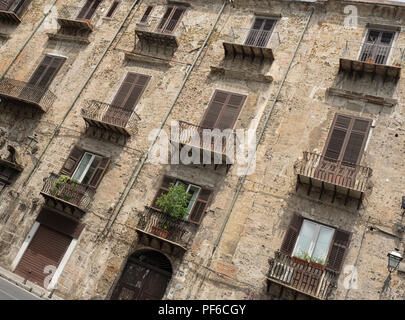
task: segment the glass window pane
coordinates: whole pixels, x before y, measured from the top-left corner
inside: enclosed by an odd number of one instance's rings
[[[192,185],[190,185],[189,188],[188,193],[192,195],[192,196],[189,201],[188,207],[187,209],[189,213],[191,211],[201,189],[202,188]]]
[[[101,160],[101,157],[99,156],[95,156],[93,161],[92,161],[90,166],[82,180],[82,184],[88,184],[90,180],[93,175],[94,172],[99,164]]]
[[[309,251],[311,247],[311,242],[313,241],[314,235],[316,231],[316,224],[306,220],[304,220],[302,225],[298,239],[293,253],[293,256],[300,256],[306,253],[309,253]]]
[[[334,233],[333,229],[321,226],[318,238],[312,255],[312,258],[322,259],[324,264],[326,260],[326,259],[332,239]]]
[[[86,169],[88,164],[92,157],[92,154],[86,152],[83,156],[79,164],[71,178],[71,179],[81,183],[82,176]]]

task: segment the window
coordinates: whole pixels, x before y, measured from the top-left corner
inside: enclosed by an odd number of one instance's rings
[[[334,229],[324,226],[304,219],[301,229],[300,233],[293,252],[293,256],[305,254],[314,259],[319,259],[325,262],[334,233]]]
[[[79,13],[77,19],[81,19],[90,20],[96,11],[102,0],[87,0],[85,4]]]
[[[31,1],[32,0],[4,0],[0,1],[0,10],[3,11],[7,11],[16,13],[19,16],[21,16]]]
[[[198,197],[200,190],[201,192],[201,187],[191,184],[186,183],[179,180],[177,180],[175,185],[177,186],[182,184],[183,185],[184,185],[186,192],[190,194],[191,196],[191,197],[188,202],[188,206],[187,208],[189,214],[193,208],[196,201]]]
[[[150,15],[154,7],[153,5],[149,5],[145,11],[145,12],[140,21],[141,23],[145,23],[147,22]]]
[[[243,104],[246,99],[245,95],[216,90],[212,99],[208,107],[200,126],[204,128],[217,128],[222,130],[227,129],[233,129],[234,124],[238,117]]]
[[[77,181],[78,183],[87,185],[90,179],[93,175],[102,158],[101,157],[91,153],[87,152],[85,152],[73,175],[72,175],[71,179]]]
[[[151,206],[159,211],[159,208],[156,203],[156,200],[161,196],[159,195],[165,194],[169,191],[169,187],[171,183],[176,185],[183,184],[185,187],[187,192],[192,195],[190,199],[188,204],[188,208],[189,214],[187,218],[188,221],[196,224],[200,224],[203,218],[206,209],[211,198],[212,193],[212,189],[207,188],[199,186],[180,180],[168,176],[164,176],[163,180],[155,197]]]
[[[158,31],[169,33],[173,32],[183,15],[186,9],[177,7],[172,6],[174,7],[168,7],[159,24],[157,28]]]
[[[46,55],[43,59],[40,64],[36,69],[29,81],[30,85],[38,86],[44,88],[48,88],[54,78],[63,64],[65,62],[66,58],[58,56]]]
[[[104,157],[85,150],[75,145],[72,150],[64,164],[60,172],[60,174],[66,175],[70,177],[74,180],[83,185],[88,186],[92,188],[97,188],[101,181],[109,165],[110,161],[109,157]]]
[[[266,47],[271,36],[273,30],[276,23],[275,19],[264,18],[260,17],[256,17],[254,22],[245,41],[245,45],[261,47]]]
[[[395,34],[395,32],[389,31],[374,30],[370,29],[367,33],[366,39],[362,46],[359,60],[362,61],[378,64],[386,64],[390,53]]]
[[[106,15],[107,18],[111,18],[120,3],[120,1],[113,1],[113,2],[109,10]]]

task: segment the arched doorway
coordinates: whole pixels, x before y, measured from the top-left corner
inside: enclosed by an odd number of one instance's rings
[[[128,260],[124,270],[115,288],[111,297],[112,300],[158,300],[162,299],[172,275],[172,267],[168,258],[158,251],[148,250],[140,250],[131,255]]]

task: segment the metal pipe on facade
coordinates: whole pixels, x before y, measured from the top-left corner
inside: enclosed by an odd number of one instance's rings
[[[217,25],[227,3],[225,0],[218,14],[215,22],[205,40],[192,64],[188,69],[181,86],[176,96],[169,109],[165,115],[159,129],[158,133],[155,138],[150,145],[148,150],[146,154],[142,157],[141,163],[127,186],[124,195],[119,202],[119,204],[114,211],[112,218],[108,222],[102,234],[104,236],[106,236],[114,223],[130,191],[137,179],[147,159],[149,154],[157,140],[164,126],[180,95],[189,77],[202,53],[208,42]]]

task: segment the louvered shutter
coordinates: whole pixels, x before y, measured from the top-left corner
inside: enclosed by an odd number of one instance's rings
[[[346,135],[350,127],[351,117],[347,116],[340,115],[336,115],[334,121],[332,125],[330,136],[326,145],[325,157],[329,160],[338,160],[339,158],[345,141]]]
[[[18,1],[14,1],[13,5],[10,7],[9,11],[11,11],[15,13],[19,16],[21,17],[24,12],[28,6],[29,4],[32,0],[16,0]]]
[[[66,58],[48,55],[46,55],[39,65],[30,79],[29,84],[33,85],[37,85],[43,88],[47,88],[50,84],[64,62]]]
[[[97,188],[101,181],[110,163],[110,158],[104,157],[103,157],[99,163],[93,175],[90,179],[88,186],[95,189],[96,188]]]
[[[266,46],[271,35],[271,32],[276,22],[274,19],[256,18],[246,39],[245,44],[248,45],[255,46],[264,47]]]
[[[145,23],[148,19],[148,18],[152,11],[154,7],[155,6],[149,5],[145,11],[145,12],[140,21],[140,22]]]
[[[164,27],[166,23],[169,18],[169,17],[174,9],[173,7],[168,7],[166,10],[166,11],[161,20],[157,28],[159,30],[160,30]]]
[[[291,255],[295,246],[303,222],[303,218],[301,215],[294,213],[286,233],[284,237],[283,242],[280,249],[281,252],[287,255]]]
[[[84,153],[83,149],[77,146],[74,146],[70,154],[64,164],[60,172],[60,174],[66,175],[70,177],[71,177],[75,170]]]
[[[171,183],[175,184],[176,179],[168,176],[164,176],[163,179],[162,183],[152,203],[152,207],[156,209],[160,210],[156,203],[156,201],[160,196],[161,194],[165,194],[169,192],[169,187]]]
[[[354,118],[354,122],[348,138],[348,142],[344,152],[343,159],[343,164],[359,164],[360,160],[366,141],[371,124],[371,120],[355,119]]]
[[[0,10],[4,11],[8,11],[8,10],[11,6],[15,0],[0,0]]]
[[[208,204],[212,194],[212,190],[208,189],[202,188],[199,193],[198,197],[189,216],[189,221],[194,222],[192,223],[200,224],[202,220],[203,216]]]
[[[174,30],[183,14],[185,10],[181,8],[176,8],[172,16],[166,26],[165,31],[171,32],[174,31]]]
[[[333,241],[331,247],[329,255],[327,261],[327,269],[337,272],[340,272],[342,268],[346,252],[350,242],[351,237],[351,233],[340,229],[336,229]]]
[[[214,128],[217,121],[219,115],[228,97],[228,94],[222,91],[216,91],[206,111],[203,119],[201,123],[201,127],[206,128]]]
[[[106,15],[106,17],[111,18],[109,17],[113,17],[112,16],[120,3],[120,1],[114,1],[111,6],[109,10]]]

